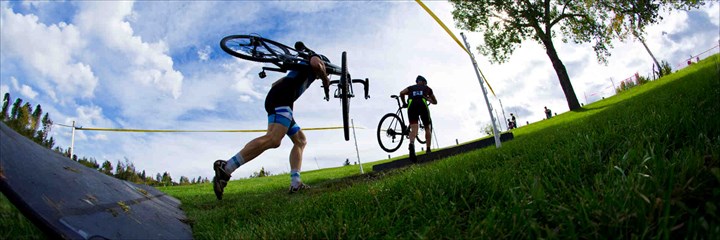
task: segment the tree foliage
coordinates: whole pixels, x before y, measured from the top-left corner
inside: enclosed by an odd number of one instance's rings
[[[2,111],[0,114],[0,120],[6,124],[9,127],[22,135],[50,149],[54,146],[54,140],[52,137],[48,138],[52,123],[47,112],[41,121],[40,117],[42,114],[42,108],[40,105],[36,105],[33,111],[32,103],[24,102],[21,98],[17,98],[12,105],[12,108],[10,105],[11,99],[9,93],[5,93],[3,98]],[[8,110],[10,110],[10,114],[8,114]]]
[[[258,172],[254,172],[250,177],[250,178],[254,178],[270,176],[273,175],[270,172],[265,170],[264,167],[261,167],[261,170]]]
[[[570,110],[577,110],[580,106],[571,84],[567,70],[558,55],[553,39],[562,33],[562,42],[585,43],[593,43],[593,48],[599,62],[607,63],[613,38],[625,39],[629,34],[642,36],[646,26],[660,21],[659,11],[663,9],[686,9],[700,5],[703,1],[695,0],[588,0],[581,1],[563,0],[519,0],[509,1],[479,0],[475,1],[451,0],[454,7],[453,16],[457,26],[462,29],[483,33],[484,43],[478,46],[477,50],[482,54],[489,57],[491,62],[498,63],[506,62],[517,47],[529,39],[543,45],[552,63],[566,97]]]
[[[660,22],[664,19],[659,13],[664,10],[670,11],[675,10],[689,10],[704,5],[706,1],[696,0],[635,0],[631,1],[625,0],[605,0],[596,2],[597,8],[601,11],[609,11],[613,13],[608,19],[606,24],[610,32],[616,37],[622,40],[632,37],[636,37],[642,39],[645,32],[646,27]]]

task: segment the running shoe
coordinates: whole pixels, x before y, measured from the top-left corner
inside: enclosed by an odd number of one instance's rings
[[[224,189],[227,185],[227,184],[230,179],[231,175],[225,172],[224,168],[227,162],[223,160],[218,160],[214,162],[213,167],[215,174],[212,181],[213,183],[213,189],[216,196],[218,200],[222,200]]]
[[[309,189],[310,187],[310,186],[305,184],[301,182],[300,183],[298,186],[294,187],[293,188],[292,183],[289,189],[289,194],[292,194],[297,192],[301,190]]]

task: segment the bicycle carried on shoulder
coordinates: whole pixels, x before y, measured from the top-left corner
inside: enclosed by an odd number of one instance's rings
[[[258,74],[261,79],[267,76],[265,71],[273,71],[285,73],[290,70],[298,70],[306,68],[310,65],[309,61],[311,52],[295,49],[275,41],[255,35],[231,35],[223,38],[220,42],[221,48],[227,53],[233,56],[243,59],[257,62],[272,63],[277,67],[262,67],[262,71]],[[333,65],[325,56],[319,55],[326,65],[326,74],[340,76],[340,79],[330,81],[330,86],[337,86],[333,95],[334,98],[339,98],[341,102],[344,134],[345,140],[349,142],[349,117],[350,99],[355,97],[352,84],[357,83],[363,84],[364,94],[365,99],[369,99],[369,79],[352,79],[347,66],[347,54],[343,50],[341,58],[341,66]],[[328,93],[325,93],[325,100],[329,100]]]
[[[409,138],[409,134],[410,130],[409,125],[406,125],[402,109],[407,107],[402,106],[399,96],[395,95],[391,95],[391,98],[397,99],[398,109],[395,113],[388,113],[382,117],[378,125],[377,132],[377,139],[381,148],[387,152],[394,152],[400,147],[404,139],[405,138]],[[418,133],[416,136],[417,141],[422,144],[426,143],[424,125],[421,120],[418,123]]]

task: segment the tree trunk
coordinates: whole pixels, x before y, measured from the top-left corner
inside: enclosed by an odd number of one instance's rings
[[[663,76],[663,72],[661,70],[661,66],[660,64],[650,50],[642,38],[635,33],[632,34],[642,43],[646,50],[652,58],[658,70],[657,70],[659,77],[661,77]]]
[[[546,51],[552,63],[558,77],[561,86],[565,95],[570,110],[572,111],[581,108],[573,88],[568,74],[566,69],[564,65],[560,59],[549,36],[543,38],[543,44],[545,45]]]

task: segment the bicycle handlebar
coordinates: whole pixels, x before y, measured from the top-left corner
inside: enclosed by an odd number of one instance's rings
[[[398,108],[403,108],[402,103],[401,105],[400,97],[397,95],[391,95],[390,97],[395,99],[397,100]]]

